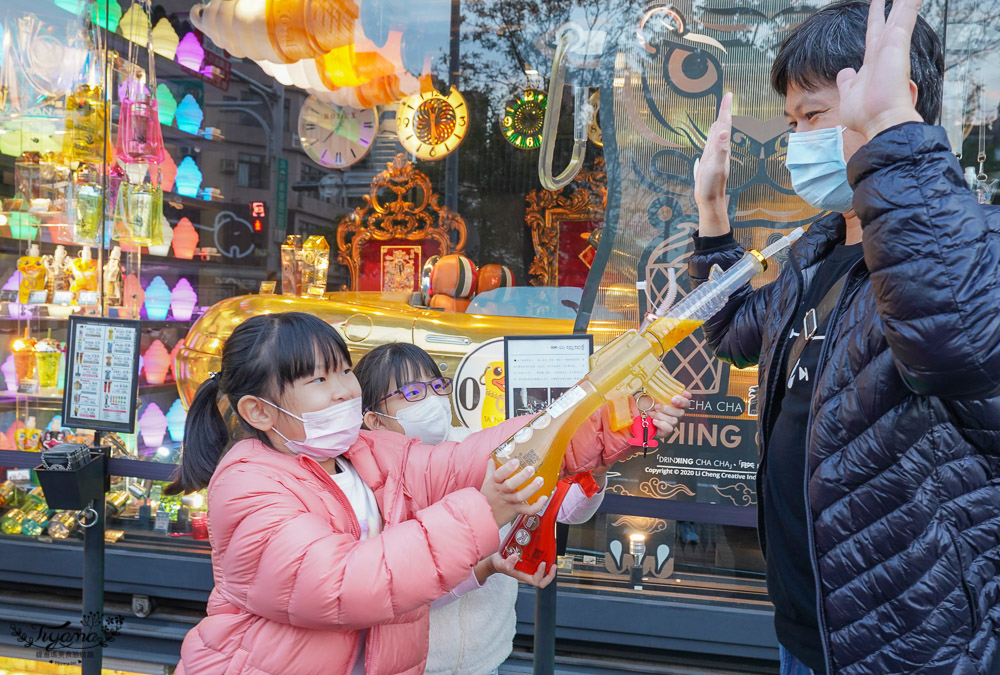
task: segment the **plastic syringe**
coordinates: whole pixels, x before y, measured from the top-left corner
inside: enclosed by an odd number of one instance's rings
[[[652,322],[665,316],[674,319],[693,320],[702,322],[710,318],[724,307],[731,294],[767,267],[767,260],[790,245],[802,235],[804,230],[800,227],[787,234],[760,252],[753,250],[749,251],[734,265],[724,272],[716,265],[710,271],[709,279],[679,302],[668,308],[661,305],[652,316]]]

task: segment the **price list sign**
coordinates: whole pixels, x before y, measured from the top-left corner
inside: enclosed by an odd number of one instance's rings
[[[506,380],[499,386],[505,393],[506,418],[529,414],[534,414],[543,410],[577,384],[590,370],[590,359],[593,349],[593,339],[591,335],[579,335],[509,336],[504,337],[504,371],[498,373],[487,370],[484,378],[487,382],[499,375]]]
[[[140,321],[75,316],[70,318],[67,357],[67,377],[63,400],[63,426],[134,434],[137,403],[138,368],[140,336]]]

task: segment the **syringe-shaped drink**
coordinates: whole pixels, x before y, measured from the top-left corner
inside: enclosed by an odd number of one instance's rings
[[[724,307],[733,292],[767,267],[767,259],[788,246],[803,233],[799,228],[760,252],[751,250],[735,265],[725,272],[713,267],[709,280],[670,308],[658,307],[648,324],[639,331],[630,329],[590,357],[590,372],[493,452],[497,467],[512,458],[518,458],[522,466],[532,465],[545,484],[530,501],[552,493],[561,472],[563,456],[573,435],[590,416],[606,403],[610,405],[611,427],[617,430],[629,425],[632,420],[628,397],[643,390],[656,401],[667,402],[686,388],[662,369],[662,356]]]

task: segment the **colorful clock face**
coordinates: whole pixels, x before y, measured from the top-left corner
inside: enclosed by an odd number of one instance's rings
[[[343,169],[361,160],[369,151],[378,129],[378,113],[376,108],[361,110],[343,108],[323,102],[311,95],[303,105],[299,113],[298,131],[302,148],[312,160],[325,167]]]
[[[501,130],[506,140],[519,149],[531,149],[539,147],[541,139],[547,98],[546,92],[535,89],[527,89],[506,102],[504,116],[501,120]]]
[[[588,124],[587,133],[590,140],[599,147],[603,147],[602,131],[599,124],[600,91],[596,89],[590,97],[589,102],[592,108],[592,117]]]
[[[464,97],[452,86],[447,98],[436,91],[414,95],[401,101],[397,115],[397,129],[400,142],[406,150],[420,159],[427,160],[441,159],[456,149],[464,138],[468,127],[468,111]]]

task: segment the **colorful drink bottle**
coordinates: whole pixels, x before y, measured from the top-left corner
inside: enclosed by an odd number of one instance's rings
[[[563,458],[570,439],[589,417],[605,404],[610,404],[611,427],[616,430],[630,425],[633,419],[629,403],[629,396],[642,392],[663,403],[684,392],[684,386],[663,370],[661,359],[665,354],[724,307],[732,293],[766,268],[768,258],[789,245],[803,233],[799,228],[760,252],[751,251],[726,272],[714,266],[708,280],[675,305],[668,307],[669,299],[647,318],[640,331],[628,330],[590,357],[590,371],[586,376],[494,451],[494,459],[498,467],[512,458],[518,458],[522,467],[529,465],[544,479],[543,487],[528,500],[533,503],[542,496],[551,495],[562,471]]]

